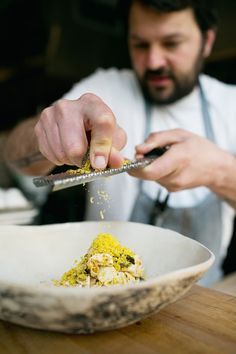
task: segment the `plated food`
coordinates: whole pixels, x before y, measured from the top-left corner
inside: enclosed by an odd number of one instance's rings
[[[89,333],[120,328],[137,322],[172,303],[188,291],[195,282],[199,280],[210,267],[214,260],[214,256],[206,247],[195,241],[171,230],[163,229],[155,226],[137,223],[113,221],[103,221],[95,222],[86,222],[28,226],[2,225],[0,235],[0,301],[0,319],[6,321],[38,329],[58,331],[68,333]],[[81,260],[89,250],[93,243],[95,236],[100,232],[115,235],[120,245],[125,245],[132,253],[127,256],[139,255],[142,259],[145,272],[145,280],[118,286],[54,286],[51,279],[59,279],[64,272],[72,266],[75,259]],[[102,249],[102,253],[107,253]]]
[[[144,278],[144,272],[142,260],[139,256],[129,249],[121,245],[119,241],[112,235],[108,233],[100,233],[93,241],[88,251],[81,259],[82,260],[76,262],[75,266],[63,274],[60,280],[53,281],[56,286],[76,286],[85,287],[119,285],[138,282]]]

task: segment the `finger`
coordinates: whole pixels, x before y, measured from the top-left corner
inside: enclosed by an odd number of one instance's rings
[[[55,108],[53,107],[49,107],[42,112],[40,122],[41,126],[44,131],[44,135],[46,136],[47,143],[57,160],[61,165],[64,164],[71,164],[70,161],[66,155],[65,151],[64,151],[59,132],[59,127],[57,123],[56,124],[55,113]]]
[[[118,125],[117,126],[113,135],[113,140],[112,142],[114,147],[118,150],[120,150],[126,145],[127,141],[127,136],[124,130]]]
[[[39,119],[38,125],[40,126],[44,136],[44,144],[46,144],[57,161],[58,162],[56,163],[61,165],[67,163],[66,157],[61,143],[59,134],[58,127],[55,120],[55,109],[53,106],[45,109],[43,111],[40,116],[40,121]]]
[[[112,145],[108,156],[108,160],[107,165],[108,163],[109,167],[116,168],[121,167],[124,161],[124,158],[120,151],[125,145],[127,141],[127,137],[126,134],[123,129],[118,126],[117,127],[114,134],[113,133]],[[93,149],[91,148],[90,148],[91,150]]]
[[[121,167],[124,162],[124,158],[120,152],[119,150],[118,150],[114,147],[112,147],[111,150],[109,157],[109,159],[108,163],[109,167],[113,168],[117,168]]]
[[[62,143],[63,148],[65,152],[68,163],[72,165],[81,166],[84,157],[88,149],[88,143],[85,131],[83,126],[78,127],[76,123],[71,131],[71,128],[69,131],[69,126],[66,125],[68,124],[61,124],[59,132]]]
[[[144,143],[137,146],[136,147],[136,153],[142,155],[157,147],[161,147],[170,146],[174,144],[179,143],[184,140],[192,134],[192,133],[189,132],[181,129],[171,129],[173,130],[169,130],[153,133],[151,133]]]
[[[71,101],[61,100],[55,108],[56,112],[55,117],[57,124],[61,145],[66,157],[67,164],[81,166],[83,158],[88,148],[88,143],[84,126],[83,119],[77,106],[77,101]]]
[[[81,98],[86,102],[86,100],[89,104],[82,105],[85,118],[85,125],[86,129],[91,130],[90,153],[91,164],[93,168],[103,169],[107,166],[113,142],[113,137],[115,132],[117,128],[116,121],[113,113],[107,105],[100,99],[94,95],[87,95]],[[118,138],[116,142],[118,146],[122,146],[124,142],[118,142]]]
[[[149,165],[146,167],[141,169],[137,169],[129,171],[129,174],[135,177],[147,180],[150,180],[157,181],[170,175],[174,173],[178,168],[178,160],[175,156],[175,152],[174,154],[171,147],[164,155],[160,157],[155,160]]]
[[[37,136],[39,150],[45,158],[52,162],[53,164],[57,165],[61,165],[61,163],[56,157],[53,151],[48,143],[46,135],[44,130],[41,126],[40,123],[36,123],[38,124],[35,127],[35,132],[36,138]]]

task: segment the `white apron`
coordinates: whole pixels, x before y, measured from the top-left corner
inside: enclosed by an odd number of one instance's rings
[[[208,248],[214,253],[216,259],[213,265],[199,283],[203,285],[209,285],[221,278],[222,274],[221,265],[222,260],[221,255],[222,229],[222,203],[220,199],[217,195],[211,192],[203,201],[196,206],[175,208],[168,206],[168,201],[171,197],[170,193],[164,202],[159,202],[159,194],[156,200],[151,199],[143,190],[142,185],[144,181],[140,181],[140,191],[138,195],[131,214],[130,221],[134,221],[144,223],[160,226],[164,228],[171,229],[200,242]],[[201,85],[199,83],[201,105],[206,137],[213,142],[215,142],[214,132],[212,127],[211,120],[205,95]],[[151,109],[148,103],[146,108],[147,114],[147,126],[150,121],[150,114]]]

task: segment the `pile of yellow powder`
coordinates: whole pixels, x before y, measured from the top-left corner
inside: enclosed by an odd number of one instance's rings
[[[118,240],[112,235],[107,233],[101,233],[95,238],[90,247],[87,253],[83,256],[79,262],[77,261],[74,267],[63,274],[60,280],[53,281],[55,285],[68,286],[75,286],[84,282],[85,282],[89,275],[88,263],[92,256],[97,255],[103,255],[103,260],[105,264],[107,262],[106,255],[111,256],[113,261],[113,266],[118,273],[122,268],[126,269],[130,266],[135,263],[135,253],[129,249],[122,246]],[[97,280],[95,285],[99,286],[104,285],[98,282]]]

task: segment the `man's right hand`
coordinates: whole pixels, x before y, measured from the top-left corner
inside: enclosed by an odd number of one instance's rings
[[[90,160],[93,168],[103,169],[108,165],[112,167],[118,167],[123,163],[123,158],[120,151],[126,143],[126,135],[123,129],[117,125],[116,120],[112,111],[100,98],[93,94],[89,93],[82,95],[78,100],[59,100],[53,105],[43,110],[35,127],[35,132],[37,139],[39,149],[43,156],[54,164],[59,165],[67,164],[80,166],[83,158],[90,146]]]

